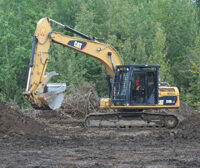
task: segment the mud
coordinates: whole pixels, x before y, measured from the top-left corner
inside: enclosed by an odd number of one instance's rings
[[[160,168],[177,167],[200,167],[200,113],[196,113],[190,112],[190,115],[183,115],[182,118],[184,118],[176,129],[169,130],[165,129],[120,129],[116,130],[106,129],[87,129],[83,127],[83,122],[72,118],[69,114],[63,113],[60,111],[46,111],[24,110],[13,109],[1,103],[0,108],[0,167],[59,167],[86,167],[98,167],[119,167],[123,168],[130,167]],[[10,134],[11,129],[14,133]],[[23,133],[19,133],[21,130]]]

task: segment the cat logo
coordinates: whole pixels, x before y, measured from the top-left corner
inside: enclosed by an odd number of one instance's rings
[[[75,41],[74,43],[74,47],[81,49],[82,43]]]
[[[87,43],[82,41],[76,41],[72,40],[74,41],[69,41],[68,44],[69,45],[81,50],[84,50],[86,47]]]

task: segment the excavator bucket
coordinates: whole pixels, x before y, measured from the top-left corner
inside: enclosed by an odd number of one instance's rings
[[[64,99],[64,93],[66,89],[66,84],[64,83],[48,83],[48,81],[54,76],[59,74],[54,71],[52,72],[46,72],[45,76],[43,80],[43,81],[39,84],[45,86],[40,89],[40,87],[39,87],[33,92],[28,91],[31,90],[29,86],[30,82],[30,74],[32,73],[29,73],[29,76],[27,82],[27,87],[25,92],[22,93],[31,101],[30,101],[33,107],[37,109],[50,109],[54,110],[60,108],[61,105]],[[31,70],[28,71],[31,72]],[[33,85],[32,87],[34,87]]]
[[[54,110],[60,108],[61,105],[63,101],[64,97],[64,93],[66,89],[66,84],[64,83],[48,83],[41,91],[40,95],[45,103],[50,109]]]

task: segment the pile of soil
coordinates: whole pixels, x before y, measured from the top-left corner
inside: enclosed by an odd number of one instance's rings
[[[200,114],[194,114],[190,116],[189,116],[179,124],[178,129],[178,131],[176,135],[177,138],[184,140],[194,141],[200,143],[200,137],[199,139],[200,135]]]
[[[12,108],[5,104],[1,102],[0,103],[0,136],[5,138],[8,137],[19,136],[27,134],[37,135],[46,133],[44,125],[41,124],[36,121],[35,121],[28,117],[23,115],[20,110]]]
[[[177,128],[178,130],[176,137],[177,137],[183,140],[193,140],[197,142],[200,142],[200,138],[199,140],[200,134],[200,112],[196,111],[195,111],[186,104],[182,103],[181,103],[180,107],[180,111],[182,115],[183,115],[185,119],[182,121],[180,123]]]
[[[183,115],[187,117],[188,116],[190,116],[196,113],[190,106],[182,102],[180,102],[180,105],[179,112]]]
[[[169,142],[173,143],[177,145],[179,143],[187,144],[190,143],[200,143],[200,121],[200,114],[196,114],[189,116],[179,123],[178,127],[175,127],[177,128],[171,130],[169,129],[161,129],[158,131],[152,131],[152,134],[145,136],[146,138],[155,141],[163,142],[165,144]],[[145,142],[145,140],[144,135],[140,135],[142,136],[138,137],[139,141],[141,141],[141,139],[144,139]],[[140,137],[144,137],[142,138]]]
[[[189,116],[184,120],[180,123],[178,128],[185,129],[183,130],[187,129],[191,129],[200,128],[200,114],[194,114],[190,116]]]

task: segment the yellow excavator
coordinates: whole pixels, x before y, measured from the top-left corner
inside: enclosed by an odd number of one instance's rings
[[[49,51],[51,43],[56,43],[90,56],[96,59],[102,63],[108,73],[106,78],[108,82],[109,92],[109,98],[102,98],[100,102],[100,109],[115,109],[119,111],[116,112],[94,113],[87,115],[85,122],[88,127],[124,127],[129,128],[140,125],[173,128],[177,126],[178,122],[178,118],[173,114],[166,113],[164,109],[178,109],[180,104],[179,96],[179,92],[176,87],[164,86],[159,86],[159,65],[123,65],[123,62],[116,50],[107,44],[100,42],[98,38],[88,36],[66,25],[64,25],[48,17],[40,19],[37,25],[36,30],[33,37],[32,50],[28,75],[26,90],[24,94],[33,107],[38,109],[46,109],[46,108],[54,110],[60,107],[63,101],[66,88],[66,83],[48,83],[52,76],[59,75],[55,72],[45,72],[50,58],[49,55]],[[61,26],[64,29],[80,36],[81,38],[68,36],[61,33],[52,31],[51,23]]]

